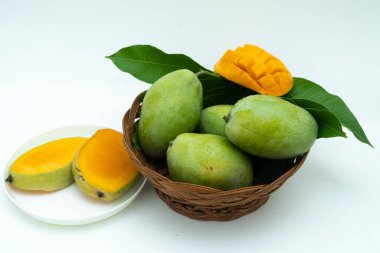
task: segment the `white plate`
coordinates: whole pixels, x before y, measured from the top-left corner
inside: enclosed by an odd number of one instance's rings
[[[23,211],[32,217],[44,222],[61,225],[78,225],[91,223],[105,219],[116,214],[132,203],[145,184],[146,180],[143,176],[139,175],[139,177],[131,189],[118,199],[110,202],[105,202],[91,198],[80,191],[74,183],[68,187],[58,191],[45,193],[19,190],[6,183],[5,179],[8,175],[9,166],[22,154],[34,147],[38,146],[44,143],[61,138],[78,136],[89,137],[99,129],[104,128],[99,126],[82,125],[78,126],[72,126],[61,128],[47,132],[30,140],[16,150],[7,163],[4,175],[3,184],[5,191],[12,202]]]

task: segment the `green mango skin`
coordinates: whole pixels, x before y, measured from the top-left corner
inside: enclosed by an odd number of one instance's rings
[[[178,136],[171,144],[167,152],[167,160],[170,177],[175,181],[183,182],[207,186],[222,190],[227,190],[250,186],[253,181],[253,169],[250,159],[247,154],[238,149],[226,138],[221,136],[208,134],[185,133]]]
[[[199,125],[198,123],[199,132],[203,133],[214,134],[222,136],[226,136],[225,133],[225,122],[224,117],[228,115],[233,106],[234,105],[217,105],[209,107],[208,107],[202,110],[201,116],[200,118]]]
[[[194,73],[188,70],[184,69],[172,72],[162,77],[153,84],[146,94],[143,100],[138,130],[138,139],[144,154],[152,158],[161,158],[165,156],[168,147],[171,140],[174,140],[176,136],[182,133],[190,132],[194,131],[198,123],[202,109],[203,97],[202,87],[201,83]]]
[[[62,167],[45,173],[33,174],[28,174],[18,173],[11,171],[9,175],[6,180],[8,182],[18,189],[40,191],[47,191],[47,192],[60,190],[72,184],[74,180],[73,181],[73,176],[71,172],[71,168],[72,162]]]
[[[290,103],[278,97],[263,95],[251,95],[240,100],[235,104],[231,111],[226,124],[225,131],[226,135],[231,142],[241,149],[249,153],[260,157],[272,159],[283,159],[293,157],[303,153],[309,151],[317,137],[318,129],[318,125],[316,121],[309,112],[300,107]]]

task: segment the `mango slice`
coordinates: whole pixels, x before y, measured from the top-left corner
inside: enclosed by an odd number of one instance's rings
[[[72,162],[77,151],[87,139],[82,137],[74,137],[70,138],[66,138],[53,141],[34,148],[22,155],[10,166],[9,175],[6,181],[10,183],[16,188],[28,190],[55,191],[69,186],[73,181],[73,177],[71,171]]]
[[[231,50],[226,51],[222,58],[217,62],[214,68],[216,73],[231,81],[246,87],[264,95],[281,96],[289,92],[293,85],[293,77],[284,64],[278,59],[259,47],[247,44],[242,47],[238,47],[235,51]]]
[[[122,134],[112,129],[101,129],[96,132],[80,149],[77,154],[73,163],[72,170],[76,184],[88,196],[106,201],[110,201],[119,197],[131,187],[139,174],[137,170],[124,147],[123,138]]]

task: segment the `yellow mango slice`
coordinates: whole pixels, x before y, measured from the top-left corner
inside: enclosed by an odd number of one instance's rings
[[[9,174],[7,181],[17,188],[28,190],[53,191],[64,188],[73,182],[73,177],[71,171],[71,167],[76,153],[87,139],[82,137],[74,137],[70,138],[65,138],[46,143],[30,150],[16,159],[14,163],[10,167]]]
[[[256,91],[261,94],[276,96],[281,96],[289,92],[293,85],[293,77],[284,64],[278,59],[269,53],[257,46],[247,44],[242,47],[239,47],[235,50],[227,50],[221,59],[216,63],[214,68],[216,73],[231,81]]]
[[[78,152],[74,161],[72,169],[74,175],[74,179],[78,186],[83,192],[91,197],[106,201],[110,201],[117,198],[129,189],[139,174],[124,146],[122,134],[112,129],[101,129],[96,132],[81,148]]]

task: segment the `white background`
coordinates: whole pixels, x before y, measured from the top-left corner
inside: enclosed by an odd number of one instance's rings
[[[73,227],[63,227],[45,224],[30,218],[17,209],[1,191],[0,198],[0,252],[235,252],[380,252],[380,167],[378,162],[380,145],[379,89],[380,57],[380,1],[178,1],[13,1],[0,0],[0,155],[1,171],[14,150],[28,139],[48,130],[68,125],[83,124],[103,125],[121,130],[121,118],[136,95],[149,86],[118,70],[105,56],[131,44],[151,44],[167,52],[187,54],[210,69],[226,49],[247,43],[257,44],[281,59],[295,76],[302,76],[321,84],[329,91],[343,98],[357,117],[376,149],[360,143],[350,133],[348,138],[318,139],[303,167],[255,213],[230,222],[199,222],[174,213],[156,196],[151,185],[145,187],[134,203],[120,214],[105,221],[90,225]]]

